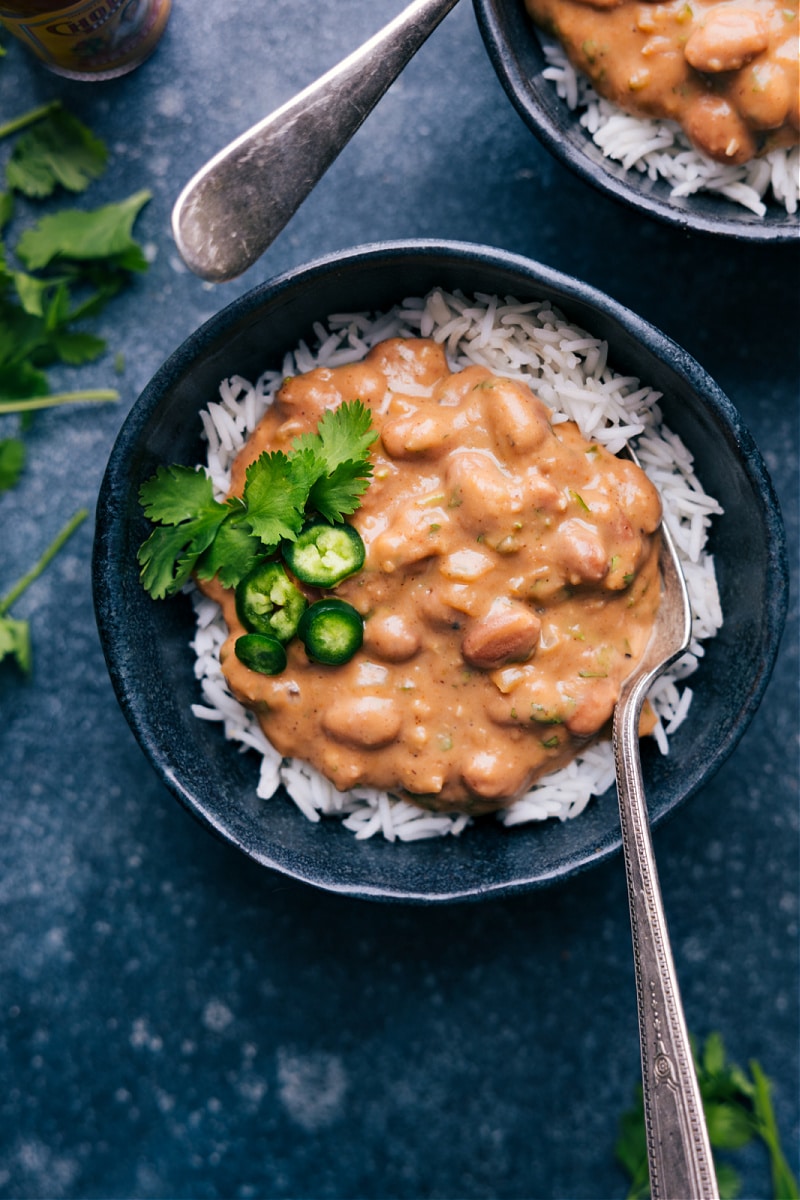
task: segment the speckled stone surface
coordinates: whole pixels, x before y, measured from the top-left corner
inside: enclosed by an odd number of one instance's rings
[[[265,873],[200,829],[156,780],[117,707],[98,642],[90,591],[91,520],[13,610],[33,622],[34,672],[28,682],[6,663],[0,672],[0,1196],[55,1197],[496,1198],[500,1200],[624,1196],[626,1180],[612,1158],[617,1121],[630,1099],[640,1069],[623,864],[617,859],[556,889],[511,899],[431,910],[344,900]],[[0,594],[22,573],[75,509],[94,506],[106,459],[125,414],[156,368],[195,327],[253,284],[320,254],[366,241],[420,235],[481,241],[523,253],[593,283],[646,317],[694,355],[730,396],[759,442],[781,499],[791,552],[794,598],[774,679],[744,740],[722,769],[654,838],[689,1025],[700,1037],[717,1028],[740,1063],[756,1056],[773,1079],[779,1124],[795,1171],[798,1141],[798,478],[798,247],[729,246],[663,228],[598,196],[549,157],[513,113],[485,55],[470,5],[459,4],[397,82],[263,260],[233,285],[207,286],[182,268],[169,233],[169,211],[182,184],[211,153],[330,66],[402,7],[387,0],[318,0],[312,12],[287,0],[265,4],[177,1],[157,55],[131,76],[102,86],[67,83],[38,68],[15,43],[0,64],[1,119],[58,95],[108,141],[112,163],[85,200],[98,205],[147,186],[154,194],[136,229],[155,256],[151,270],[107,310],[100,323],[113,352],[80,374],[86,386],[119,385],[120,405],[42,413],[28,435],[29,465],[19,487],[0,498]],[[739,1157],[746,1197],[770,1195],[766,1159],[756,1148]],[[20,204],[9,241],[30,216]],[[114,375],[114,351],[125,354],[124,372]]]

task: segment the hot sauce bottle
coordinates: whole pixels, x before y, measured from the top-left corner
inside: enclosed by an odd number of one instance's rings
[[[153,51],[166,26],[172,0],[70,0],[0,0],[0,22],[53,71],[68,78],[83,80],[101,80],[114,78],[133,70]]]

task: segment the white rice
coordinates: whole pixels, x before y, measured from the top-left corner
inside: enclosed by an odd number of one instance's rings
[[[546,302],[522,303],[481,294],[472,299],[436,290],[423,299],[411,299],[377,319],[367,314],[337,314],[315,329],[317,348],[302,344],[285,359],[280,371],[267,371],[253,384],[237,376],[221,382],[219,399],[200,415],[207,444],[207,469],[220,499],[227,493],[232,462],[279,389],[285,375],[361,360],[371,347],[390,336],[430,337],[445,345],[451,370],[478,363],[498,374],[526,382],[554,412],[553,421],[574,420],[585,434],[617,453],[629,438],[635,438],[638,457],[663,498],[664,514],[682,559],[693,612],[693,638],[688,652],[657,682],[650,697],[658,718],[655,738],[663,753],[667,753],[669,736],[687,716],[693,693],[681,682],[695,670],[703,653],[702,640],[712,637],[723,622],[712,558],[704,549],[712,516],[723,510],[704,490],[694,474],[692,456],[677,436],[663,425],[656,392],[633,377],[616,375],[607,362],[608,344],[571,325]],[[219,651],[228,633],[218,605],[194,590],[197,629],[193,643],[203,702],[192,706],[196,717],[221,723],[226,737],[256,752],[262,758],[256,794],[267,801],[282,784],[308,820],[334,815],[359,839],[379,834],[393,842],[461,833],[470,818],[427,812],[407,800],[361,786],[343,794],[306,762],[283,759],[270,744],[255,717],[232,696],[220,668]],[[609,741],[590,746],[570,764],[539,781],[525,796],[496,816],[506,825],[577,817],[593,796],[603,794],[614,782],[614,763]]]
[[[560,43],[539,33],[547,64],[542,76],[554,84],[557,94],[572,109],[580,112],[580,122],[606,157],[622,163],[626,170],[636,169],[652,180],[661,179],[668,183],[674,198],[688,197],[700,191],[717,193],[763,217],[768,209],[764,199],[771,199],[792,215],[797,211],[800,198],[800,146],[779,149],[739,166],[717,163],[694,148],[677,122],[632,116],[596,94],[587,77],[573,67]]]

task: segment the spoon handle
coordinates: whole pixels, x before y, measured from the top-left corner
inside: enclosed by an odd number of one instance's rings
[[[329,72],[219,152],[186,185],[173,208],[172,229],[179,252],[191,270],[203,278],[218,282],[236,277],[255,261],[276,237],[409,60],[459,0],[415,0],[390,23]]]
[[[641,708],[653,675],[640,676],[620,698],[613,718],[617,782],[632,931],[640,1036],[645,1119],[652,1200],[718,1200],[717,1185],[704,1114],[671,951],[654,856],[640,763],[638,730]]]

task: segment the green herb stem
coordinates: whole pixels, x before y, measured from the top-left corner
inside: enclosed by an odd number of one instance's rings
[[[88,509],[80,509],[73,516],[56,537],[37,562],[14,586],[4,597],[0,598],[0,616],[5,615],[20,596],[38,577],[45,569],[67,541],[88,515]]]
[[[10,136],[45,118],[61,108],[61,103],[58,99],[30,110],[0,126],[0,139]]]
[[[120,393],[113,389],[89,389],[70,392],[54,393],[50,395],[6,402],[0,399],[0,415],[29,412],[74,403],[95,403],[114,402],[120,399]]]
[[[753,1098],[754,1116],[758,1132],[768,1149],[769,1153],[774,1196],[780,1200],[798,1200],[798,1186],[782,1150],[778,1129],[770,1094],[770,1083],[756,1060],[751,1060],[750,1067],[755,1089]]]

